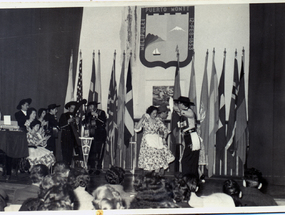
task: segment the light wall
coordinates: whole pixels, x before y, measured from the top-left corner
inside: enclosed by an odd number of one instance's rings
[[[160,67],[148,68],[142,65],[139,59],[139,51],[140,7],[121,7],[85,7],[83,13],[83,20],[80,44],[83,60],[83,92],[84,98],[88,97],[89,84],[91,76],[92,56],[93,49],[95,50],[97,63],[98,49],[101,53],[102,108],[107,111],[107,100],[114,52],[116,49],[116,70],[117,86],[118,88],[121,70],[123,51],[126,50],[128,58],[130,50],[136,53],[136,58],[132,61],[133,77],[134,109],[135,118],[139,118],[144,113],[146,108],[151,104],[150,92],[149,87],[154,83],[165,83],[174,84],[175,67],[164,69]],[[239,73],[240,71],[242,49],[245,48],[245,71],[246,93],[247,96],[249,57],[249,4],[234,4],[224,5],[221,4],[217,5],[195,5],[195,12],[194,46],[195,54],[196,89],[197,93],[197,106],[199,107],[201,88],[204,70],[206,52],[209,51],[208,72],[209,90],[212,64],[213,48],[215,48],[215,62],[218,80],[222,70],[224,51],[226,49],[226,60],[225,79],[226,113],[228,116],[232,87],[235,50],[237,50],[237,57],[239,64]],[[190,79],[191,63],[187,66],[180,69],[182,95],[187,96],[189,87]],[[132,14],[132,41],[127,41],[127,34],[128,14]],[[135,36],[135,8],[137,11],[137,36]],[[125,75],[127,70],[127,65],[125,69]]]

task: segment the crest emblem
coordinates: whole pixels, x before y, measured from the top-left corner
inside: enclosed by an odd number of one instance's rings
[[[176,48],[179,47],[179,66],[184,67],[190,63],[192,58],[194,46],[194,6],[180,6],[176,7],[161,7],[141,8],[141,20],[140,43],[140,59],[143,65],[150,67],[160,66],[166,69],[166,68],[177,65],[177,61]]]

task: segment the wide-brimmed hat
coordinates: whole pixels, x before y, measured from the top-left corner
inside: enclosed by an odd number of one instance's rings
[[[28,103],[30,105],[32,101],[32,99],[30,98],[26,98],[28,99],[22,99],[19,103],[16,108],[19,110],[20,110],[22,105],[26,103]]]
[[[60,105],[53,104],[49,104],[51,105],[48,105],[48,110],[51,110],[55,108],[60,107]]]
[[[196,105],[192,102],[190,100],[188,97],[181,96],[177,99],[174,99],[174,102],[178,102],[186,104],[189,104],[190,106],[194,106]]]
[[[167,107],[167,105],[166,104],[163,104],[159,106],[158,109],[158,113],[167,112],[171,110]]]
[[[71,101],[65,104],[65,108],[67,109],[72,105],[73,105],[77,106],[78,104],[79,103],[75,101]]]
[[[100,104],[100,102],[94,101],[90,101],[92,102],[88,102],[87,106]]]

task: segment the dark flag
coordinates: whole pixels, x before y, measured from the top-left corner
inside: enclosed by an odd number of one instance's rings
[[[101,91],[101,74],[100,57],[100,49],[98,52],[98,60],[97,71],[95,86],[95,100],[98,102],[100,102],[100,104],[98,104],[98,108],[101,109],[102,109]]]
[[[231,101],[230,107],[229,116],[227,127],[227,144],[225,148],[225,175],[227,175],[228,168],[229,169],[233,168],[234,163],[233,165],[234,159],[233,159],[235,152],[235,140],[236,120],[236,114],[237,98],[239,86],[238,67],[238,62],[235,55],[234,66],[234,72],[233,83]],[[228,158],[228,154],[230,155]]]
[[[93,55],[92,70],[90,85],[88,100],[88,102],[94,101],[95,99],[95,88],[96,78],[95,63],[95,53],[93,50]]]
[[[194,61],[194,54],[193,52],[192,63],[191,71],[190,84],[188,96],[190,100],[190,101],[194,102],[195,106],[194,105],[193,110],[197,117],[197,105],[196,88],[196,80],[195,76]]]
[[[109,89],[107,106],[108,120],[108,134],[106,150],[107,153],[110,157],[110,161],[111,165],[114,165],[116,154],[115,155],[117,144],[118,135],[117,120],[118,103],[117,90],[116,80],[115,67],[115,59],[116,53],[114,53],[114,57],[110,82]]]
[[[225,115],[225,94],[224,90],[225,86],[225,64],[226,56],[226,52],[225,50],[224,55],[222,73],[220,77],[219,88],[218,86],[219,100],[219,121],[218,130],[216,134],[216,173],[220,175],[222,175],[223,169],[223,165],[222,163],[224,155],[224,148],[226,144],[226,134]]]
[[[76,101],[79,102],[82,100],[82,93],[83,95],[82,90],[82,54],[80,50],[80,55],[79,70],[77,84],[77,90],[76,97]],[[81,106],[79,110],[76,114],[76,116],[81,117],[82,115],[82,109]]]
[[[125,118],[124,123],[125,121],[124,135],[125,143],[126,147],[128,147],[130,138],[134,135],[134,125],[133,106],[133,98],[132,83],[132,79],[131,60],[131,54],[129,61],[129,63],[127,75],[126,89],[125,104]]]
[[[246,157],[247,137],[248,133],[247,126],[246,102],[245,97],[245,90],[244,69],[244,54],[243,52],[242,61],[240,78],[240,82],[237,100],[236,122],[236,136],[235,134],[236,146],[237,155],[241,160],[243,165],[246,161]],[[243,166],[239,167],[243,170]]]

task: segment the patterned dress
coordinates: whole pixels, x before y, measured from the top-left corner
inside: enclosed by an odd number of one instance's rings
[[[170,163],[174,161],[175,158],[171,152],[166,145],[164,145],[160,148],[151,147],[147,141],[147,135],[152,135],[156,134],[160,136],[163,136],[160,134],[165,133],[169,133],[169,131],[160,119],[156,118],[154,123],[153,123],[147,119],[142,122],[142,126],[143,127],[138,130],[134,130],[137,132],[143,128],[143,135],[140,150],[138,161],[138,167],[148,171],[156,170],[161,168],[166,169],[168,168]]]
[[[50,168],[51,166],[55,164],[55,156],[54,156],[52,151],[47,150],[45,147],[46,145],[46,141],[44,141],[39,144],[39,142],[42,138],[41,134],[37,132],[33,134],[29,132],[27,134],[27,140],[29,144],[29,146],[37,146],[37,148],[33,148],[29,147],[29,155],[27,158],[27,159],[30,163],[31,167],[38,164],[43,164]]]

